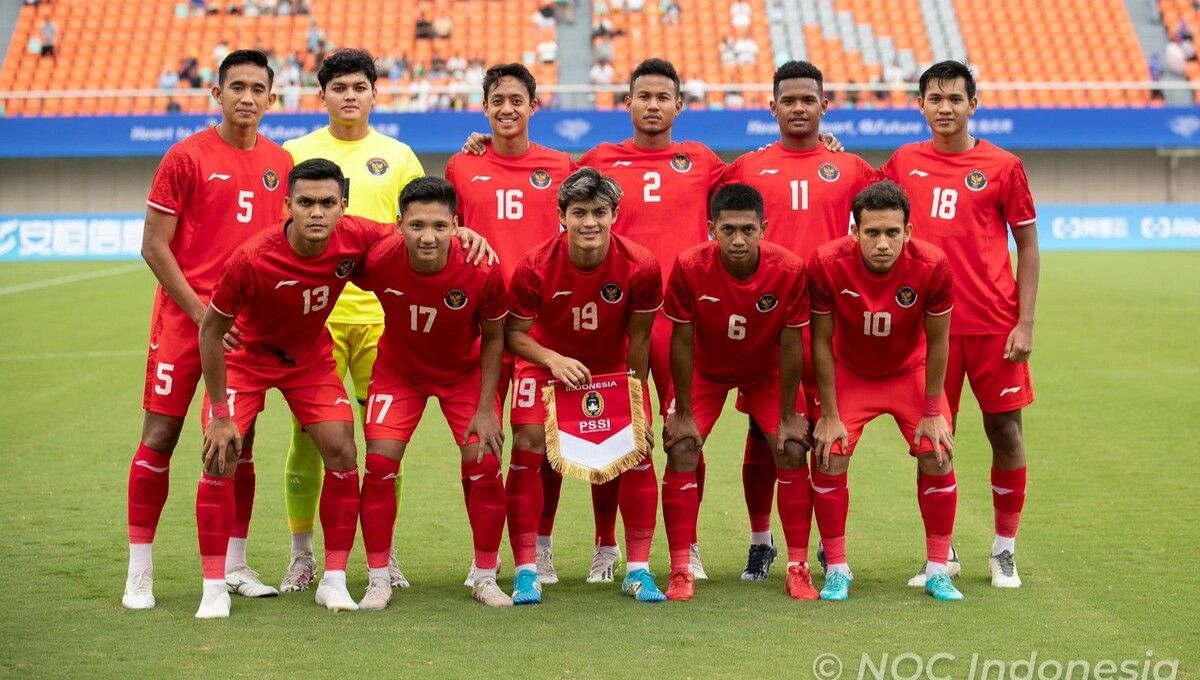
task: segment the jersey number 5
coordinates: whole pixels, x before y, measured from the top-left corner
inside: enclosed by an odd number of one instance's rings
[[[239,223],[248,223],[252,221],[253,203],[254,191],[243,190],[238,192],[238,198],[237,202],[239,207],[236,218]]]

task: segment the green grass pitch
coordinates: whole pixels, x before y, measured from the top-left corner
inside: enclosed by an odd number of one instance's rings
[[[962,603],[941,604],[903,585],[922,560],[923,540],[914,494],[914,465],[890,420],[869,426],[852,468],[849,552],[856,577],[850,601],[840,604],[791,602],[782,591],[782,561],[765,584],[741,583],[747,527],[739,477],[744,419],[728,409],[707,447],[709,479],[700,522],[701,542],[711,581],[699,583],[694,602],[645,606],[619,596],[617,587],[583,584],[591,549],[591,509],[583,483],[567,479],[555,536],[561,584],[547,588],[543,606],[492,612],[474,603],[461,583],[471,555],[455,451],[439,413],[431,408],[410,449],[398,547],[413,589],[398,592],[387,612],[332,615],[313,603],[311,592],[258,601],[235,598],[232,619],[219,622],[194,621],[200,582],[193,512],[200,440],[196,419],[190,419],[172,469],[172,492],[155,543],[157,610],[127,613],[119,605],[126,567],[125,478],[140,428],[140,394],[153,278],[145,268],[114,263],[9,265],[0,268],[0,518],[0,676],[109,677],[264,677],[365,672],[396,677],[813,677],[813,660],[827,652],[841,657],[847,678],[859,677],[861,655],[950,653],[934,674],[967,677],[972,659],[1027,660],[1135,660],[1137,677],[1147,677],[1142,660],[1179,660],[1179,677],[1200,676],[1200,559],[1199,365],[1197,354],[1200,254],[1046,254],[1033,359],[1038,402],[1025,414],[1032,480],[1017,554],[1025,586],[1017,591],[995,591],[987,583],[986,558],[991,539],[990,460],[973,401],[964,405],[956,461],[961,492],[955,541],[963,560]],[[250,542],[250,561],[270,583],[281,578],[289,548],[282,502],[282,467],[288,429],[285,407],[276,394],[261,419],[256,454],[259,486]],[[660,518],[652,564],[665,588],[666,547]],[[360,547],[351,560],[351,591],[360,597],[366,568]],[[105,276],[33,289],[13,290],[55,278],[100,272]],[[509,586],[511,560],[505,545],[502,585]],[[912,676],[915,661],[896,669]]]

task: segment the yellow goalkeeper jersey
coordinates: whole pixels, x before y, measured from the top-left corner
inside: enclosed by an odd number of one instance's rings
[[[296,164],[316,157],[336,162],[349,182],[349,198],[346,214],[386,223],[395,223],[397,216],[399,194],[410,181],[424,175],[423,168],[410,146],[370,128],[367,136],[358,141],[343,141],[335,138],[326,127],[301,137],[284,142],[283,148],[289,152]],[[330,323],[355,324],[383,324],[384,318],[383,309],[373,294],[348,283],[338,300],[329,319]]]

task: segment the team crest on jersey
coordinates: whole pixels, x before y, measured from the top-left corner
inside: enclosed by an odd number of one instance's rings
[[[542,169],[538,169],[531,172],[529,179],[532,186],[538,189],[546,189],[552,184],[552,177],[548,170]]]
[[[986,176],[982,171],[977,169],[970,172],[965,178],[965,185],[969,190],[978,192],[982,190],[987,186],[988,180]]]
[[[603,286],[600,291],[602,299],[609,303],[615,304],[623,298],[623,291],[619,285],[615,283],[608,283]]]
[[[590,418],[596,418],[603,414],[604,410],[604,400],[601,394],[596,391],[589,391],[584,396],[582,402],[582,410],[584,415]]]
[[[389,169],[389,165],[385,159],[376,157],[371,159],[366,162],[366,168],[372,175],[381,176],[385,174]]]
[[[761,312],[768,312],[776,308],[778,304],[778,297],[772,294],[768,293],[761,296],[756,303],[756,308]]]
[[[671,160],[671,166],[676,172],[685,173],[689,171],[692,167],[692,160],[687,154],[681,152],[673,156]]]
[[[465,292],[459,289],[453,289],[444,296],[444,303],[450,310],[458,310],[463,308],[467,303],[468,298]]]
[[[272,169],[267,169],[263,174],[262,179],[265,187],[270,191],[274,191],[279,185],[280,179],[278,174]]]
[[[840,177],[840,168],[831,162],[827,162],[818,167],[818,174],[821,179],[827,182],[836,182]]]
[[[911,286],[903,285],[897,292],[895,298],[896,302],[903,308],[910,308],[916,303],[918,295],[916,291]]]
[[[335,274],[338,278],[343,279],[347,278],[351,273],[353,271],[355,263],[352,259],[347,258],[341,260],[338,264],[335,270]]]

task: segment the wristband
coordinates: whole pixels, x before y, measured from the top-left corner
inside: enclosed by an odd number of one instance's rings
[[[922,417],[934,417],[942,415],[941,403],[942,395],[926,396],[923,403],[922,410]]]
[[[211,419],[222,419],[231,417],[231,411],[227,401],[221,401],[210,405]]]

